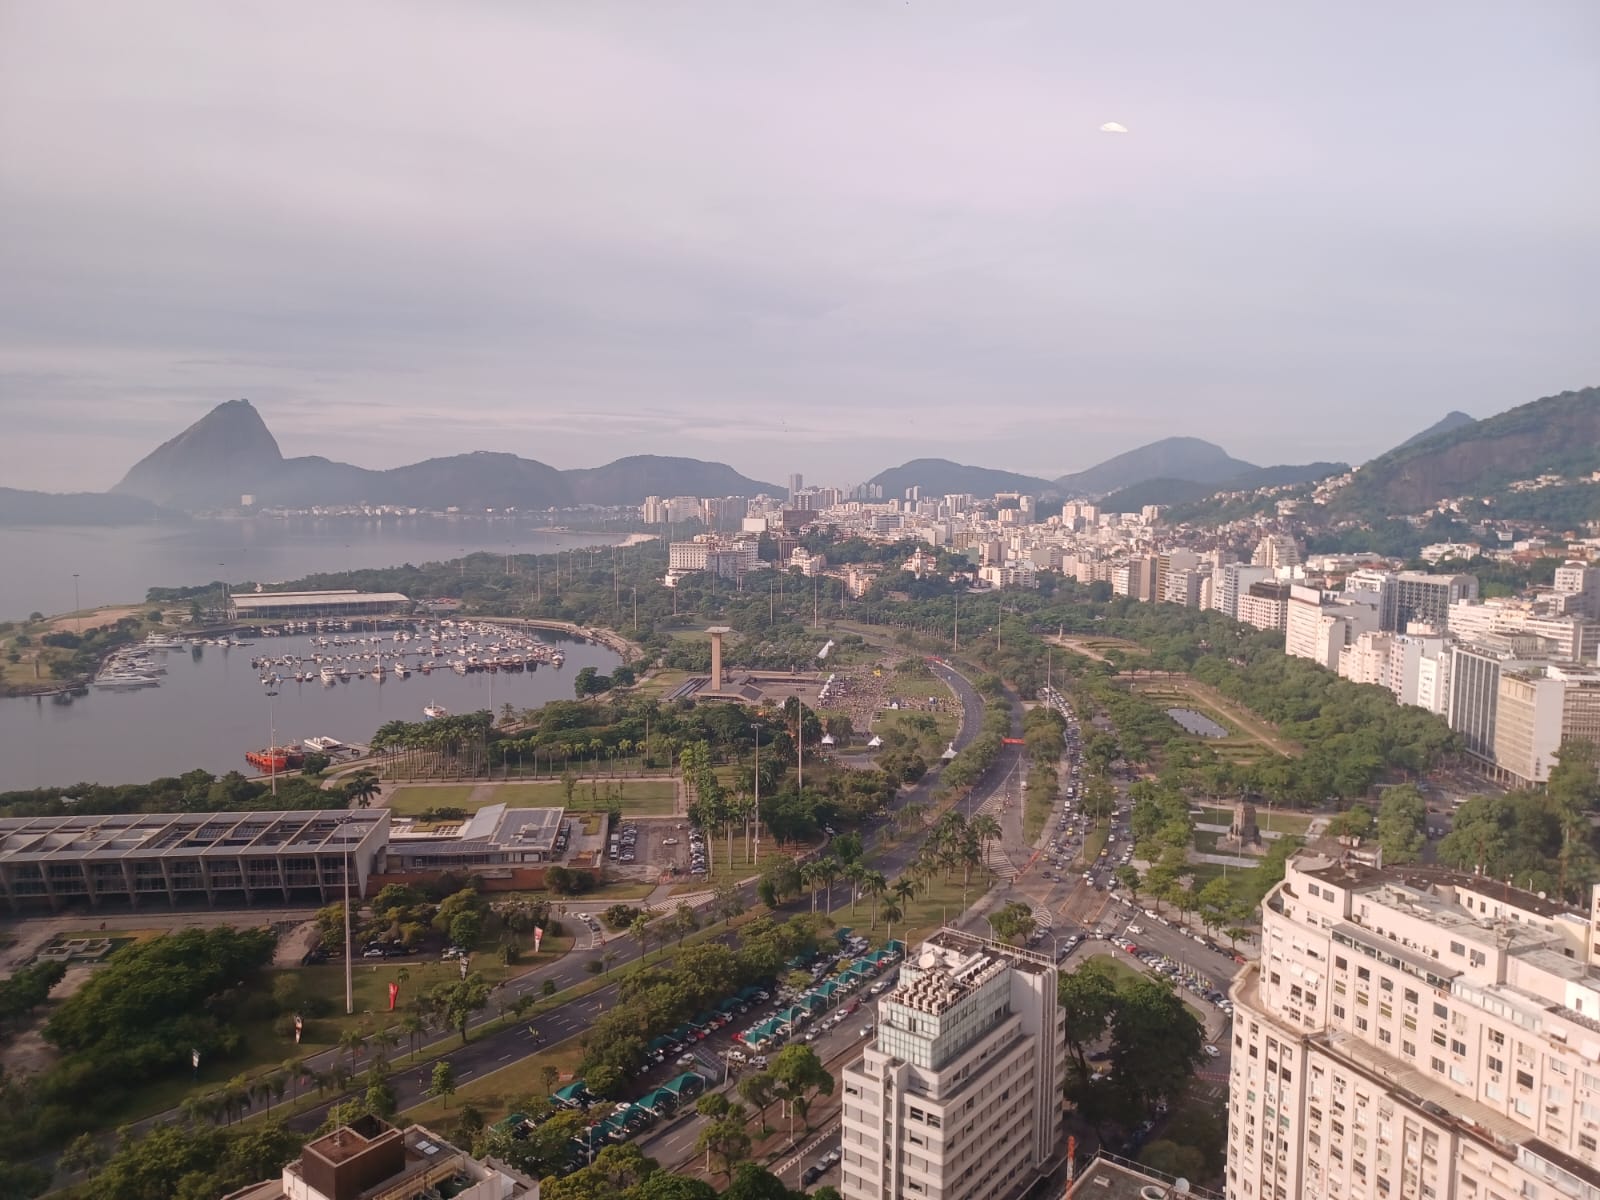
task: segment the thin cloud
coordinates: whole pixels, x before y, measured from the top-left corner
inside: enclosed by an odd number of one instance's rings
[[[403,6],[360,0],[320,10],[309,29],[264,0],[166,0],[158,23],[140,6],[57,0],[8,18],[0,47],[0,419],[0,485],[99,487],[215,403],[244,395],[257,403],[288,454],[320,453],[374,467],[477,448],[507,449],[565,468],[640,452],[715,456],[753,477],[856,480],[920,455],[1064,472],[1171,432],[1195,433],[1259,463],[1320,457],[1321,411],[1375,452],[1455,406],[1485,413],[1600,376],[1583,263],[1600,255],[1600,160],[1583,153],[1593,15],[1587,0],[1455,17],[1369,5],[1386,30],[1375,45],[1348,12],[1290,6],[1231,19],[1176,2],[1163,7],[1160,37],[1132,34],[1120,14],[1021,0],[999,17],[969,7],[877,9],[831,0],[787,11],[721,2],[703,23],[661,6]],[[1140,135],[1138,151],[1084,134],[1113,102]],[[68,455],[62,413],[96,432]],[[1364,86],[1352,93],[1345,64],[1360,59]]]

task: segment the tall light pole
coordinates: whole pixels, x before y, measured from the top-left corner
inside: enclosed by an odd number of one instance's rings
[[[268,753],[270,785],[271,793],[275,798],[277,794],[276,787],[276,739],[273,700],[279,693],[270,689],[266,693],[269,712],[269,740]]]
[[[338,820],[344,834],[344,892],[345,896],[344,913],[345,973],[347,1015],[353,1015],[353,959],[350,880],[352,861],[348,827],[354,822],[355,818],[348,814]]]
[[[759,801],[760,797],[759,754],[759,737],[761,726],[753,722],[750,727],[755,731],[755,744],[754,755],[755,759],[754,778],[754,807],[755,829],[753,862],[759,862],[760,818]]]
[[[803,728],[804,706],[802,700],[796,695],[796,738],[797,760],[797,793],[803,792]]]

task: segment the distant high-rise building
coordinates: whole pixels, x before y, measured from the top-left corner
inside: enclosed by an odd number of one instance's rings
[[[1011,1200],[1036,1185],[1063,1152],[1061,1094],[1066,1067],[1065,1015],[1057,997],[1057,971],[1051,954],[1038,955],[952,929],[942,929],[907,955],[895,987],[879,1000],[877,1025],[860,1058],[843,1069],[841,1194],[851,1200],[920,1196],[940,1200]]]
[[[1293,538],[1286,535],[1274,534],[1263,537],[1257,545],[1252,556],[1252,564],[1278,570],[1301,565],[1303,560],[1299,546]]]
[[[1240,611],[1240,602],[1252,584],[1270,579],[1273,573],[1269,567],[1238,563],[1229,563],[1220,567],[1214,576],[1215,580],[1212,592],[1212,607],[1231,618],[1243,620]],[[1280,623],[1269,627],[1282,627]]]
[[[1251,582],[1244,595],[1238,598],[1237,620],[1260,629],[1282,632],[1286,631],[1288,606],[1292,588],[1290,584],[1267,581]]]
[[[1553,589],[1556,594],[1567,599],[1566,611],[1593,618],[1600,618],[1600,569],[1587,563],[1576,561],[1570,561],[1555,570]]]
[[[793,473],[789,475],[788,486],[789,499],[793,501],[798,494],[803,490],[804,486],[803,475],[800,473]]]
[[[1290,655],[1310,659],[1331,670],[1337,670],[1342,648],[1354,642],[1362,632],[1379,630],[1379,616],[1376,601],[1365,592],[1346,596],[1309,587],[1293,586],[1287,608],[1285,652]]]

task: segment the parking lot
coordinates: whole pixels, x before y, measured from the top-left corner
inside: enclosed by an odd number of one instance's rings
[[[698,870],[702,878],[706,868],[704,839],[690,823],[680,817],[625,817],[609,831],[605,853],[607,872],[613,876],[653,882],[669,876],[694,879]],[[713,853],[721,852],[724,846],[713,847]]]

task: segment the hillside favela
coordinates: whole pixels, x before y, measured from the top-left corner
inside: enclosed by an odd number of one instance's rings
[[[282,4],[0,3],[0,555],[0,1200],[1600,1200],[1600,340],[1587,265],[1598,261],[1594,5],[1265,7],[886,4]]]

